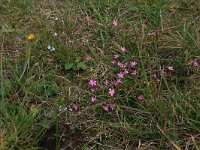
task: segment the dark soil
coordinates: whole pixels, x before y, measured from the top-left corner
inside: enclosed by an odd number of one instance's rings
[[[85,142],[84,141],[84,138],[82,133],[81,132],[77,130],[78,131],[71,130],[69,126],[67,125],[59,125],[58,134],[58,147],[57,149],[62,150],[72,150],[80,148],[81,143]],[[48,129],[40,141],[38,146],[44,149],[49,150],[56,150],[56,130],[56,126],[52,126],[52,127]]]

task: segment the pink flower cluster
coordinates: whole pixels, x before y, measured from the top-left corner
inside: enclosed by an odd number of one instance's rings
[[[137,71],[135,68],[137,65],[137,61],[134,60],[134,61],[127,62],[123,64],[120,60],[117,60],[121,57],[120,56],[119,54],[114,54],[114,60],[111,62],[114,66],[115,64],[120,68],[120,72],[117,73],[118,78],[117,82],[119,83],[123,82],[120,80],[125,77],[125,75],[131,74],[132,75],[137,75],[138,72]],[[127,49],[125,47],[121,47],[121,51],[123,52]]]
[[[99,89],[97,85],[97,81],[94,79],[90,79],[89,84],[91,93],[92,92],[94,92],[98,90]],[[115,92],[115,89],[113,88],[109,88],[108,94],[109,92],[110,96],[114,96]],[[107,78],[105,81],[104,79],[104,83],[107,87],[109,84],[109,82]],[[96,96],[93,96],[92,99],[92,101],[96,101]]]
[[[93,79],[90,79],[88,84],[89,84],[90,91],[93,92],[97,91],[99,89],[97,84],[97,80]],[[110,104],[103,104],[101,105],[103,109],[103,110],[107,111],[115,109],[114,108],[114,104],[112,103],[108,103]],[[108,93],[111,97],[114,96],[115,92],[115,89],[113,88],[109,88],[108,91]],[[93,102],[97,101],[97,96],[93,95],[91,98],[92,103]],[[107,86],[109,85],[109,79],[108,81],[107,79],[103,81],[104,85]]]
[[[117,94],[117,85],[123,83],[123,79],[129,76],[129,77],[134,76],[138,74],[138,72],[136,68],[138,63],[137,62],[136,60],[129,61],[124,63],[123,62],[122,58],[119,53],[115,53],[113,57],[113,61],[111,62],[114,66],[116,71],[117,69],[118,71],[119,72],[111,73],[110,76],[102,81],[98,81],[95,79],[90,79],[88,85],[89,83],[89,88],[92,93],[91,101],[94,102],[98,100],[97,93],[93,93],[99,90],[101,89],[98,87],[105,87],[102,89],[106,89],[107,91],[108,96],[113,97]],[[104,111],[113,110],[114,108],[114,104],[112,103],[108,103],[110,104],[105,104],[101,105]],[[127,49],[125,47],[121,47],[120,49],[123,54]]]
[[[133,60],[124,62],[123,57],[124,55],[120,55],[122,54],[127,52],[128,51],[126,47],[122,46],[119,49],[119,53],[115,53],[111,62],[111,63],[117,72],[115,71],[109,75],[110,76],[102,81],[98,81],[95,79],[94,78],[89,80],[89,88],[91,93],[92,91],[91,101],[94,102],[98,101],[98,98],[97,93],[99,90],[106,89],[106,91],[107,95],[111,98],[117,95],[118,91],[118,90],[117,86],[123,83],[124,78],[129,77],[136,76],[138,73],[137,67],[138,63],[136,60]],[[103,103],[103,105],[101,102],[101,106],[105,112],[106,111],[112,110],[115,108],[115,104],[113,103],[106,103],[108,104]],[[118,25],[118,21],[119,20],[115,19],[112,22],[112,23],[116,28]],[[143,95],[139,95],[137,99],[141,101],[144,100],[144,96]],[[87,56],[86,59],[86,61],[90,61],[91,59],[91,57]]]
[[[94,92],[98,90],[97,81],[95,79],[91,79],[89,82],[90,90],[92,92]]]

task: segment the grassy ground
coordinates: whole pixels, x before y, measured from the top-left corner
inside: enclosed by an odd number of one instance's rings
[[[164,150],[169,149],[184,150],[200,149],[200,42],[200,0],[150,0],[146,1],[140,0],[103,0],[99,1],[89,0],[73,0],[53,1],[41,0],[36,1],[28,0],[0,0],[0,40],[1,56],[0,127],[0,149],[5,150],[10,149],[45,149],[107,149],[111,150],[134,149],[141,150],[150,149],[154,150],[159,149]],[[120,72],[123,77],[121,83],[116,83]],[[27,39],[28,34],[33,34],[34,38]],[[114,54],[119,54],[119,58],[114,58]],[[126,67],[122,68],[118,62],[122,63]],[[112,65],[113,59],[117,62]],[[138,63],[130,65],[134,61]],[[124,71],[130,72],[126,75]],[[123,46],[126,50],[123,53]],[[105,85],[105,81],[110,82]]]

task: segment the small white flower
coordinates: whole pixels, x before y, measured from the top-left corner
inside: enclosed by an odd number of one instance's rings
[[[49,50],[51,51],[55,51],[55,48],[53,47]]]
[[[53,33],[53,36],[56,37],[58,35],[55,31],[55,33]]]
[[[50,51],[51,47],[49,44],[47,47]]]
[[[63,106],[59,106],[59,112],[62,111],[63,108],[61,107]]]
[[[55,17],[55,20],[58,20],[58,17]]]

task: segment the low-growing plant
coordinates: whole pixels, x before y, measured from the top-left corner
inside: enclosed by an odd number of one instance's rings
[[[80,70],[78,69],[85,70],[87,69],[87,64],[83,61],[81,61],[81,57],[78,57],[74,60],[76,61],[64,63],[66,64],[64,65],[66,70],[71,70],[69,69],[76,70]]]

